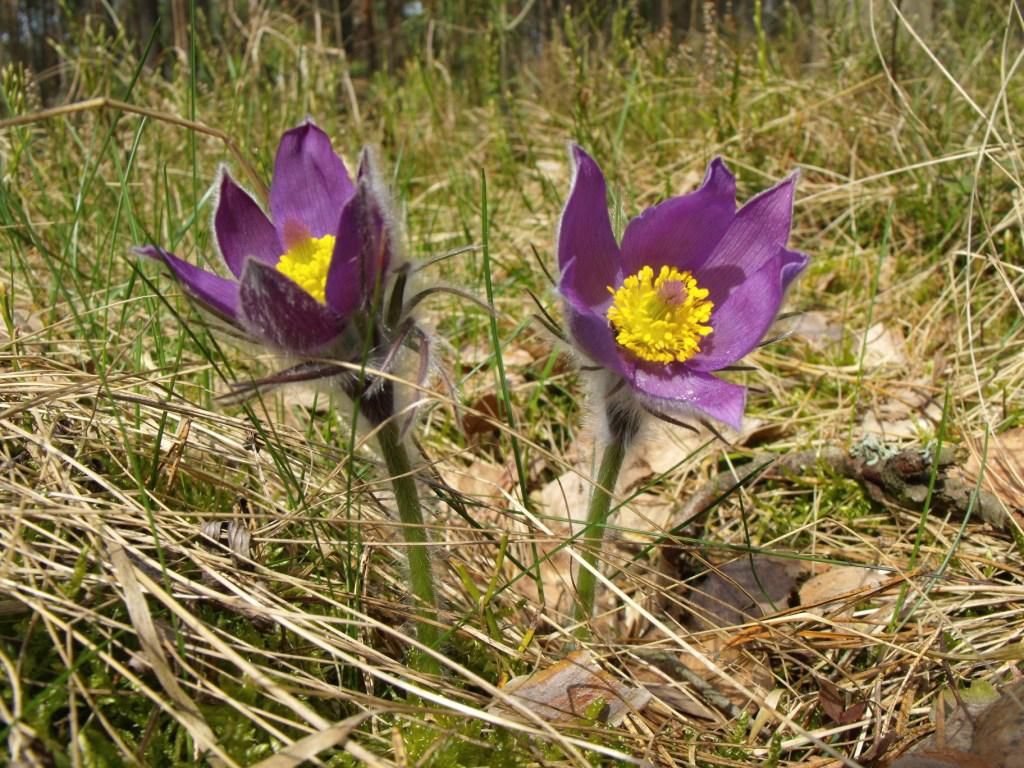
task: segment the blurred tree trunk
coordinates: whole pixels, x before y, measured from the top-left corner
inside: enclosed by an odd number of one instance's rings
[[[160,16],[158,0],[118,0],[112,4],[113,10],[119,20],[124,27],[131,43],[141,56]],[[161,49],[160,40],[156,39],[153,44],[147,63],[152,63]]]
[[[347,15],[344,8],[349,4],[344,3],[343,0],[334,0],[332,15],[334,40],[337,47],[346,51],[346,40],[348,36],[346,32],[346,23]]]
[[[24,61],[24,55],[21,45],[21,36],[19,31],[18,12],[18,0],[0,0],[0,29],[4,30],[4,34],[0,34],[0,65],[15,61]]]
[[[375,36],[374,15],[374,4],[372,0],[358,0],[355,4],[354,17],[355,34],[354,47],[356,58],[364,62],[371,73],[379,67],[378,54]]]
[[[0,63],[19,61],[35,74],[43,99],[47,100],[60,90],[63,80],[63,72],[57,68],[60,62],[53,43],[64,43],[64,15],[60,3],[55,0],[42,0],[29,4],[20,3],[15,0],[4,0],[0,5],[0,29],[4,34],[0,34]]]
[[[404,48],[402,35],[403,5],[403,0],[384,0],[386,29],[383,36],[382,43],[386,53],[386,65],[391,72],[397,68],[404,57]]]
[[[188,0],[170,0],[173,41],[174,47],[182,51],[188,50],[188,25],[189,21],[188,4]]]

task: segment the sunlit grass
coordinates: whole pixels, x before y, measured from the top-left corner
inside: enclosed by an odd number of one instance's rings
[[[1,735],[18,755],[48,755],[59,765],[175,764],[192,762],[210,731],[226,760],[248,766],[297,741],[330,765],[612,764],[626,759],[719,765],[799,762],[828,755],[817,736],[832,726],[814,707],[817,674],[877,697],[865,729],[826,737],[828,748],[856,757],[871,747],[865,735],[896,727],[896,709],[921,726],[937,682],[905,705],[904,664],[942,679],[938,635],[977,655],[1019,641],[1024,631],[1022,573],[1011,535],[972,520],[958,539],[960,522],[873,503],[858,486],[822,470],[727,495],[694,525],[672,532],[623,524],[617,534],[636,537],[605,555],[622,596],[591,647],[621,679],[637,680],[642,646],[680,649],[693,640],[680,615],[687,593],[665,570],[666,542],[717,564],[739,551],[794,552],[822,561],[878,566],[910,578],[914,616],[898,631],[859,629],[833,646],[804,638],[810,623],[769,625],[743,653],[769,655],[777,676],[765,687],[728,658],[710,686],[728,697],[741,685],[763,697],[745,718],[698,718],[661,703],[616,729],[595,721],[553,727],[512,709],[489,709],[497,685],[563,657],[572,642],[557,608],[559,581],[536,576],[575,545],[545,531],[560,522],[540,501],[541,489],[572,470],[591,473],[584,386],[540,323],[528,290],[556,317],[558,307],[538,257],[552,270],[555,225],[569,185],[568,140],[584,143],[609,174],[616,228],[657,199],[694,188],[708,159],[721,153],[738,175],[740,200],[801,167],[793,245],[813,256],[788,305],[823,319],[827,332],[812,340],[805,329],[755,354],[752,371],[732,375],[753,387],[749,419],[764,423],[756,445],[723,446],[713,441],[695,457],[620,493],[626,507],[642,494],[679,505],[710,478],[763,452],[781,455],[819,447],[848,448],[864,436],[866,414],[880,414],[913,391],[917,413],[951,396],[945,442],[1021,425],[1024,362],[1020,147],[1021,19],[996,2],[938,14],[921,44],[888,16],[791,24],[769,37],[765,59],[750,38],[723,30],[677,42],[620,14],[564,19],[558,36],[535,51],[489,18],[408,59],[398,72],[367,75],[280,14],[268,15],[216,49],[200,28],[194,49],[147,69],[92,30],[77,47],[75,98],[106,95],[141,108],[143,115],[109,106],[29,120],[0,130],[0,440],[0,665]],[[438,382],[419,432],[449,663],[444,679],[425,679],[407,667],[414,615],[382,465],[347,421],[348,406],[297,388],[269,391],[243,406],[219,403],[231,384],[271,373],[280,361],[235,339],[193,308],[170,279],[129,251],[136,243],[161,242],[192,262],[216,269],[210,186],[223,162],[251,186],[238,154],[266,181],[278,136],[310,114],[329,132],[351,168],[364,142],[378,147],[403,223],[407,255],[422,261],[462,248],[424,273],[491,301],[496,314],[443,294],[424,306],[460,402]],[[4,117],[37,116],[42,109],[30,77],[10,67],[2,80]],[[160,653],[141,639],[136,605],[113,565],[120,550],[137,573]],[[956,679],[1001,678],[1017,661],[948,661]],[[878,365],[863,332],[876,323],[900,343],[898,362]],[[464,500],[447,487],[460,474],[486,481]],[[935,437],[940,422],[924,420],[920,435],[894,441],[917,446]],[[251,533],[251,547],[232,546],[229,524]],[[166,693],[157,665],[179,681],[181,697]],[[955,548],[942,580],[928,580]],[[494,56],[499,44],[511,47],[505,67]],[[216,542],[200,531],[222,520]],[[769,723],[751,734],[758,711]]]

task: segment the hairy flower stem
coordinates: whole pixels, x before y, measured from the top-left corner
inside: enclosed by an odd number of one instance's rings
[[[599,557],[614,490],[624,460],[629,440],[619,439],[613,436],[604,449],[595,487],[591,497],[586,527],[583,533],[584,548],[583,561],[597,570]],[[575,617],[578,624],[576,635],[581,640],[590,639],[590,621],[594,612],[596,576],[590,569],[581,568],[577,580],[577,599]]]
[[[401,438],[398,426],[391,420],[384,424],[377,433],[378,443],[390,475],[403,532],[407,547],[407,556],[411,590],[417,602],[417,611],[422,620],[418,624],[417,635],[419,641],[430,648],[437,649],[440,643],[440,632],[436,625],[437,613],[437,602],[428,547],[428,541],[421,511],[415,476],[407,450]],[[430,655],[415,653],[412,664],[419,671],[435,675],[441,672],[439,663]]]

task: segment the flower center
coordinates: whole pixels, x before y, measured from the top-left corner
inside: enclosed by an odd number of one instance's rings
[[[335,235],[327,235],[318,238],[306,237],[293,239],[288,248],[281,256],[276,267],[279,272],[290,278],[320,303],[325,303],[325,291],[327,278],[335,243]]]
[[[652,268],[646,265],[639,272],[626,278],[618,290],[608,287],[614,298],[606,314],[616,334],[616,342],[646,361],[665,363],[686,361],[698,352],[701,338],[711,333],[713,329],[708,323],[713,309],[713,303],[707,300],[709,290],[699,287],[690,272],[681,272],[674,268],[662,266],[656,278]]]

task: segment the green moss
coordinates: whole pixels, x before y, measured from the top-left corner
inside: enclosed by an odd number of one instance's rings
[[[426,768],[482,768],[489,765],[498,768],[524,768],[534,762],[529,749],[525,748],[531,738],[505,729],[495,728],[479,720],[450,717],[438,718],[436,727],[416,723],[401,727],[397,725],[404,746],[410,758]]]

